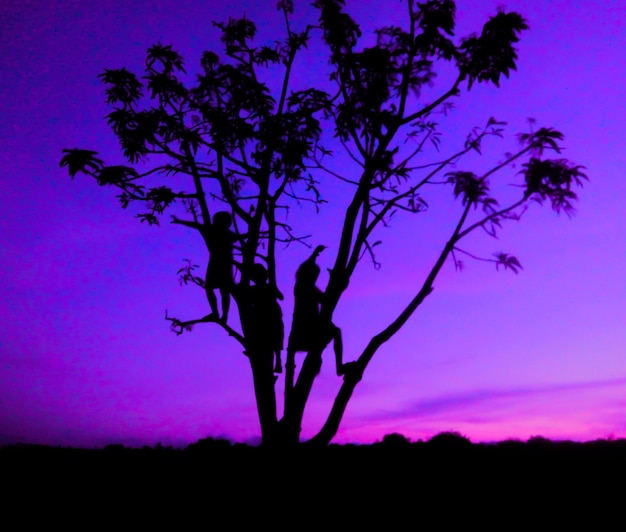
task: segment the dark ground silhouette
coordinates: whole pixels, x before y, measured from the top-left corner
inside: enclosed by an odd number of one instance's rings
[[[451,530],[454,523],[492,523],[501,530],[511,530],[529,518],[540,519],[531,529],[546,529],[549,523],[595,512],[604,516],[623,511],[626,473],[626,439],[584,442],[554,442],[537,436],[526,442],[510,440],[492,444],[475,444],[455,432],[439,434],[428,441],[411,442],[400,434],[390,434],[372,445],[331,445],[323,449],[303,447],[284,453],[208,437],[183,449],[159,446],[137,449],[114,444],[98,450],[11,444],[0,449],[0,469],[9,494],[5,498],[5,507],[55,501],[56,511],[90,508],[93,516],[122,512],[150,517],[171,513],[177,518],[200,514],[206,525],[225,520],[251,519],[250,524],[277,523],[288,515],[289,529],[307,529],[314,524],[329,529],[369,525],[372,519],[384,519],[384,530],[437,522],[437,526],[417,527],[433,530]]]

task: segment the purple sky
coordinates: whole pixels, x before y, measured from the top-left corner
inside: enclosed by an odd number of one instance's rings
[[[208,435],[251,441],[259,435],[249,367],[237,344],[214,325],[205,326],[179,337],[170,333],[164,310],[184,318],[203,317],[209,309],[202,291],[178,285],[176,272],[186,257],[204,266],[207,252],[188,230],[164,223],[158,228],[145,227],[118,206],[114,193],[81,176],[73,182],[58,164],[63,148],[79,147],[97,150],[110,165],[124,161],[104,118],[108,111],[97,75],[105,68],[126,67],[140,74],[146,48],[158,41],[172,45],[185,56],[188,73],[194,73],[203,49],[221,50],[211,21],[244,14],[258,23],[260,43],[274,38],[283,27],[274,3],[198,1],[5,1],[0,8],[0,95],[3,133],[0,155],[5,178],[0,180],[2,273],[0,315],[5,330],[0,342],[0,443],[21,442],[90,446],[116,442],[131,444],[186,444]],[[626,435],[625,172],[626,4],[621,0],[543,1],[458,0],[457,38],[478,30],[499,5],[524,14],[530,26],[519,45],[518,71],[498,89],[480,86],[456,100],[456,109],[442,125],[444,152],[453,150],[471,129],[493,116],[510,124],[505,141],[491,142],[483,158],[468,159],[463,169],[485,169],[515,144],[515,133],[526,130],[528,116],[565,133],[566,158],[586,166],[590,182],[581,192],[577,215],[571,220],[535,205],[520,223],[506,225],[498,241],[477,233],[464,247],[477,253],[510,252],[525,266],[522,273],[498,272],[489,264],[469,261],[461,274],[448,263],[435,284],[435,290],[400,333],[375,356],[347,411],[336,441],[371,442],[394,430],[416,440],[444,430],[458,430],[475,441],[541,436],[581,440]],[[425,215],[401,217],[380,233],[379,272],[363,261],[334,320],[343,329],[347,361],[355,358],[371,336],[387,324],[411,298],[442,245],[459,208],[448,190],[430,198],[431,210]],[[317,217],[307,206],[293,208],[292,223],[330,248],[318,260],[324,272],[336,252],[336,228],[347,196],[334,184],[322,190],[329,203]],[[318,429],[340,383],[327,359],[305,416],[303,436],[311,436]],[[350,11],[365,30],[403,19],[405,3],[363,1]],[[310,251],[294,245],[280,254],[280,287],[287,296],[283,309],[287,328],[291,322],[293,276],[297,265]],[[298,84],[322,82],[327,64],[316,43],[298,65]],[[316,20],[306,1],[294,23]]]

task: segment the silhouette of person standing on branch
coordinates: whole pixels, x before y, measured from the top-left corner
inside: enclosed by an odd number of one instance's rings
[[[275,358],[274,373],[282,373],[281,352],[283,348],[284,336],[284,328],[282,310],[277,300],[284,300],[283,294],[275,287],[270,286],[268,282],[268,273],[266,267],[257,263],[252,266],[250,277],[254,284],[249,287],[249,298],[251,325],[251,337],[253,347],[270,350]]]
[[[288,386],[293,382],[293,375],[295,371],[295,352],[307,352],[319,346],[323,339],[324,333],[321,329],[320,316],[320,307],[324,294],[315,284],[320,274],[320,269],[316,262],[317,257],[327,246],[320,245],[316,247],[311,256],[300,265],[296,273],[296,279],[294,289],[294,310],[291,330],[288,342],[286,367]],[[333,342],[337,375],[344,375],[348,365],[343,363],[343,347],[341,330],[331,321],[328,332]]]
[[[230,306],[230,295],[232,291],[234,282],[233,269],[234,264],[233,251],[234,242],[244,237],[239,237],[231,231],[232,217],[230,213],[225,211],[219,211],[214,216],[207,233],[207,242],[210,255],[206,273],[205,288],[211,312],[206,318],[226,324]],[[217,298],[214,290],[219,290],[221,299],[222,315],[219,317]]]

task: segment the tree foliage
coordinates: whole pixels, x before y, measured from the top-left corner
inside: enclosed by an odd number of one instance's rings
[[[303,414],[325,350],[333,338],[332,316],[363,256],[369,256],[376,266],[374,234],[398,212],[421,214],[429,208],[423,193],[428,185],[449,186],[460,203],[459,214],[434,264],[410,301],[388,326],[375,335],[347,369],[326,423],[311,441],[323,444],[333,439],[351,396],[374,354],[398,331],[432,291],[436,277],[447,260],[462,268],[461,255],[489,262],[517,273],[522,267],[517,258],[501,251],[488,258],[475,255],[459,246],[463,238],[481,228],[494,237],[505,221],[521,219],[529,202],[549,203],[556,212],[573,213],[577,187],[587,178],[580,167],[562,158],[545,158],[553,152],[560,154],[563,134],[547,126],[519,135],[519,149],[481,175],[458,167],[464,155],[481,152],[487,139],[503,136],[505,123],[489,117],[484,127],[474,129],[456,151],[424,161],[428,146],[440,146],[440,134],[436,117],[451,107],[451,101],[480,83],[498,85],[516,69],[517,53],[515,46],[528,24],[520,14],[501,11],[487,20],[480,33],[455,41],[455,3],[451,0],[406,1],[406,24],[378,28],[374,45],[360,46],[361,28],[346,11],[343,0],[315,0],[319,20],[296,32],[291,23],[293,2],[283,0],[277,5],[285,20],[284,38],[271,44],[255,45],[256,24],[245,18],[213,23],[221,34],[224,56],[208,50],[202,55],[199,73],[189,87],[182,56],[169,45],[157,44],[148,49],[143,77],[124,69],[105,70],[99,77],[106,87],[106,102],[113,107],[107,118],[129,165],[106,165],[94,150],[66,149],[60,162],[73,178],[80,173],[93,177],[99,185],[117,187],[121,205],[141,204],[140,221],[157,226],[167,212],[171,222],[194,231],[211,252],[212,214],[223,209],[231,213],[236,241],[237,279],[230,292],[238,308],[240,324],[208,317],[186,320],[166,316],[178,334],[201,322],[223,327],[242,347],[250,361],[263,439],[268,445],[298,442]],[[352,185],[328,282],[321,295],[314,345],[308,350],[297,378],[287,372],[284,415],[277,415],[271,348],[256,334],[250,297],[255,263],[265,265],[269,288],[276,306],[281,298],[276,277],[277,245],[303,241],[305,237],[289,225],[285,213],[291,202],[307,201],[319,209],[324,202],[316,177],[325,174]],[[320,35],[329,53],[329,82],[321,88],[291,89],[295,60],[313,36]],[[455,80],[432,101],[423,101],[423,88],[433,85],[436,67],[445,62],[456,70]],[[505,173],[519,188],[518,198],[501,204],[492,191],[491,181]],[[208,289],[190,260],[179,270],[180,282]],[[332,155],[342,149],[354,165],[348,177],[332,168]],[[281,72],[281,82],[275,94],[263,80],[266,71]],[[185,181],[185,189],[174,186]]]

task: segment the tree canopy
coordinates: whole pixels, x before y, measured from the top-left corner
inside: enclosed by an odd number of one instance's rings
[[[293,1],[283,0],[277,6],[285,21],[284,38],[269,44],[255,44],[255,22],[245,18],[213,23],[221,35],[223,55],[204,51],[196,80],[189,85],[182,56],[170,45],[157,44],[148,49],[143,77],[122,68],[106,70],[100,75],[112,110],[107,118],[128,164],[108,165],[91,149],[66,149],[60,163],[74,177],[81,172],[95,179],[99,185],[117,187],[122,208],[140,204],[139,221],[158,226],[167,213],[170,222],[194,231],[211,255],[204,277],[190,260],[179,271],[181,283],[196,285],[205,291],[211,313],[194,319],[166,316],[177,335],[200,323],[221,327],[238,343],[250,361],[263,440],[266,445],[298,443],[303,415],[326,348],[332,343],[341,385],[326,421],[312,442],[326,444],[334,437],[353,392],[376,352],[403,327],[432,290],[440,270],[450,260],[460,269],[465,257],[488,261],[516,273],[523,267],[515,256],[502,252],[484,258],[460,246],[461,240],[480,229],[495,237],[505,222],[520,220],[529,203],[548,204],[557,212],[574,213],[575,190],[586,178],[582,168],[561,157],[563,134],[552,127],[535,127],[519,136],[519,148],[484,173],[460,168],[464,155],[481,152],[490,138],[503,136],[506,123],[486,116],[485,126],[471,130],[463,144],[443,154],[439,122],[451,109],[453,100],[470,92],[476,84],[498,85],[516,69],[516,43],[528,24],[519,13],[500,11],[486,21],[480,33],[455,40],[455,3],[451,0],[406,1],[406,24],[376,29],[374,45],[361,46],[361,28],[346,11],[343,0],[315,0],[318,19],[300,30],[292,26]],[[360,353],[350,353],[351,362],[344,362],[340,331],[332,317],[357,267],[370,260],[377,267],[378,232],[395,214],[427,215],[429,186],[448,187],[460,206],[439,255],[415,293],[387,326],[374,335]],[[277,413],[275,377],[282,374],[283,289],[292,290],[277,279],[278,246],[294,244],[318,245],[317,234],[310,240],[288,221],[288,207],[295,202],[306,202],[321,210],[327,200],[320,187],[320,174],[351,186],[351,196],[337,200],[346,205],[327,285],[322,289],[315,285],[320,270],[315,261],[325,246],[318,246],[296,272],[294,319],[287,347],[284,412]],[[328,49],[329,79],[322,86],[293,90],[293,67],[300,53],[319,36]],[[443,64],[454,69],[456,78],[432,100],[424,100],[424,89],[433,85],[437,68]],[[514,199],[497,197],[491,184],[495,178],[513,183],[518,192]],[[351,162],[349,174],[332,166],[339,152]],[[282,73],[275,92],[264,79],[266,71]],[[299,372],[294,365],[295,351],[306,352]],[[235,302],[239,323],[229,313],[230,298]],[[220,312],[216,290],[222,301]]]

